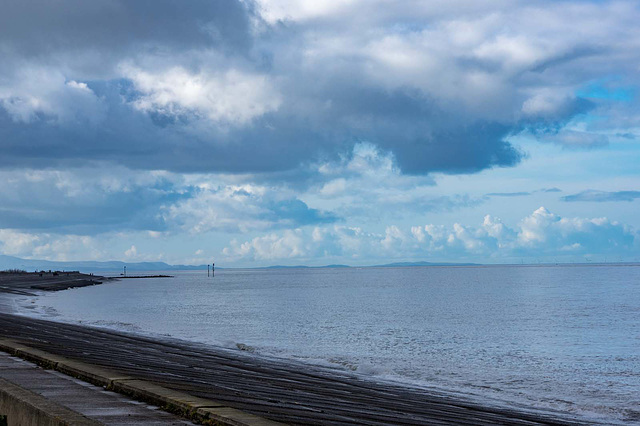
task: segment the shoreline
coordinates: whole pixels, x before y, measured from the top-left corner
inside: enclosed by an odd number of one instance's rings
[[[0,293],[6,293],[23,294],[28,295],[38,290],[51,291],[58,291],[67,289],[101,284],[105,281],[115,279],[97,275],[81,273],[77,271],[53,271],[32,272],[10,273],[0,270]]]
[[[105,282],[115,280],[115,278],[106,277],[98,275],[81,273],[77,271],[49,271],[35,272],[9,273],[5,271],[0,271],[0,313],[16,314],[18,311],[15,306],[15,302],[16,298],[21,296],[28,297],[36,297],[51,291],[59,291],[73,288],[77,288],[103,284]]]
[[[514,409],[509,407],[484,404],[432,390],[421,389],[398,383],[384,383],[360,378],[356,375],[333,368],[260,357],[238,351],[178,340],[147,337],[141,334],[119,332],[108,329],[50,321],[20,315],[0,314],[0,338],[11,339],[31,347],[96,366],[110,369],[198,397],[221,400],[229,406],[256,415],[278,421],[300,424],[345,424],[355,422],[365,424],[395,423],[410,424],[438,423],[443,424],[488,424],[499,422],[506,424],[585,424],[568,413],[557,412],[557,416],[531,408]],[[26,295],[43,294],[44,290],[31,288],[28,278],[22,277],[17,286],[8,285],[6,278],[0,286],[0,292]],[[87,276],[69,276],[70,280],[62,280],[56,284],[57,290],[85,286]]]
[[[393,384],[366,381],[346,372],[311,365],[305,366],[265,359],[257,359],[242,353],[182,341],[153,339],[134,334],[5,314],[0,314],[0,338],[13,340],[36,349],[147,381],[197,397],[219,401],[233,408],[276,421],[298,424],[379,424],[383,423],[416,424],[434,423],[455,424],[585,424],[584,420],[578,420],[569,415],[555,417],[507,408],[482,406],[463,399]]]
[[[521,401],[505,400],[475,392],[471,392],[467,389],[457,389],[445,387],[419,381],[409,381],[406,377],[397,375],[385,375],[381,376],[369,373],[364,373],[350,367],[339,361],[333,362],[323,358],[304,358],[281,356],[263,352],[243,343],[210,343],[150,332],[128,323],[96,322],[89,323],[79,320],[71,321],[57,320],[58,314],[41,313],[33,313],[17,309],[13,314],[22,318],[40,320],[59,324],[79,326],[90,330],[106,331],[129,336],[135,339],[139,338],[173,346],[210,349],[236,357],[250,363],[272,362],[277,363],[300,370],[312,370],[369,383],[374,386],[385,385],[423,392],[433,396],[492,409],[505,409],[519,411],[537,416],[564,419],[568,416],[568,422],[574,420],[572,415],[560,409],[545,407],[533,407]],[[2,296],[0,292],[0,309],[2,306]],[[28,305],[21,308],[28,309]]]

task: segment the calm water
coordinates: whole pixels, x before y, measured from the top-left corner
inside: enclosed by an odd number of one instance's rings
[[[607,266],[513,267],[464,267],[238,270],[220,270],[212,280],[202,272],[178,273],[174,279],[128,280],[49,294],[21,302],[34,308],[22,311],[68,322],[75,322],[149,334],[156,334],[234,348],[239,344],[259,356],[274,356],[348,369],[382,380],[398,380],[409,384],[465,393],[486,403],[505,402],[548,410],[561,410],[586,418],[608,422],[640,422],[640,266]]]

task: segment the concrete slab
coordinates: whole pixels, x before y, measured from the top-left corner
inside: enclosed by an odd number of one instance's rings
[[[16,350],[18,349],[22,349],[25,347],[11,340],[5,339],[0,339],[0,350],[1,350],[10,354],[14,355]]]
[[[62,426],[66,425],[89,426],[97,426],[101,424],[78,413],[49,400],[35,393],[18,386],[4,379],[0,378],[0,412],[3,416],[3,421],[9,426]]]
[[[56,367],[57,370],[63,373],[100,386],[109,387],[114,380],[131,379],[129,376],[108,371],[85,363],[68,360],[59,361]]]
[[[152,382],[132,378],[113,371],[82,362],[70,360],[62,356],[51,354],[39,349],[27,347],[8,339],[0,341],[0,349],[9,349],[8,353],[35,363],[45,368],[51,376],[40,377],[35,384],[32,371],[24,368],[6,368],[6,376],[26,386],[37,388],[42,396],[49,398],[70,401],[68,406],[83,413],[99,408],[100,401],[88,400],[80,395],[77,388],[68,388],[55,381],[54,376],[66,380],[80,379],[76,384],[86,387],[88,382],[104,389],[111,390],[154,405],[179,416],[201,422],[232,425],[253,426],[272,425],[277,423],[227,407],[221,402],[197,397],[161,386]],[[113,422],[116,417],[122,421],[137,418],[137,414],[124,410],[108,418]],[[221,411],[209,413],[198,411],[202,408],[222,409]],[[99,415],[93,411],[94,417]]]
[[[25,395],[32,394],[49,410],[54,413],[63,412],[76,416],[74,421],[84,420],[88,424],[123,425],[138,424],[165,425],[192,425],[193,423],[179,417],[143,403],[132,401],[127,397],[81,381],[55,371],[44,369],[31,363],[4,353],[0,353],[0,392],[3,388],[22,389]]]
[[[205,419],[212,421],[223,421],[227,424],[234,424],[238,426],[241,426],[249,424],[256,426],[274,426],[281,425],[281,423],[274,422],[242,411],[227,407],[219,407],[211,408],[207,407],[198,409],[197,413]]]
[[[59,362],[68,361],[64,357],[47,353],[38,349],[26,347],[22,347],[15,350],[15,354],[27,360],[35,362],[44,367],[54,369]]]
[[[136,399],[144,400],[157,405],[164,407],[173,412],[181,412],[187,414],[193,414],[198,408],[205,407],[222,407],[222,404],[165,388],[147,381],[139,380],[117,380],[112,383],[113,390],[129,395]]]

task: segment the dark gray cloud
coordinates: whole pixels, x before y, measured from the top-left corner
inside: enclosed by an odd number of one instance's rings
[[[592,190],[588,190],[575,194],[569,195],[562,197],[562,201],[573,202],[581,201],[594,202],[608,202],[625,201],[629,202],[634,200],[640,198],[640,191],[615,191],[611,192]]]
[[[140,50],[149,51],[160,51],[205,48],[222,48],[246,51],[251,44],[250,23],[252,12],[246,5],[236,0],[191,0],[187,2],[177,2],[170,0],[98,0],[87,2],[79,0],[68,0],[53,2],[42,0],[8,0],[3,2],[3,12],[0,16],[0,37],[5,49],[27,56],[51,57],[69,52],[79,55],[93,50],[102,61],[112,59],[119,60],[114,54],[136,53]]]
[[[101,122],[96,124],[81,120],[68,123],[52,123],[44,113],[27,122],[17,121],[5,111],[0,110],[0,138],[4,153],[0,166],[63,167],[84,160],[107,160],[132,168],[161,169],[185,172],[208,171],[241,172],[275,172],[293,169],[304,163],[321,159],[337,159],[339,154],[348,154],[359,141],[368,141],[394,154],[403,172],[419,174],[434,171],[457,173],[478,171],[488,167],[515,165],[523,155],[504,140],[511,130],[508,126],[496,123],[481,122],[449,128],[446,124],[432,122],[433,115],[453,122],[455,117],[439,110],[437,105],[402,91],[390,93],[371,87],[349,89],[350,93],[327,92],[324,102],[333,104],[331,111],[308,116],[295,111],[295,105],[284,105],[279,112],[268,113],[241,128],[223,129],[208,128],[206,132],[192,132],[189,127],[201,125],[202,119],[194,115],[170,116],[140,112],[122,101],[122,97],[135,99],[136,95],[127,82],[119,80],[108,82],[89,82],[88,87],[94,90],[103,115]]]
[[[466,47],[453,43],[452,10],[421,7],[414,16],[400,9],[381,14],[382,9],[356,17],[370,32],[355,31],[344,15],[300,21],[264,21],[255,3],[233,0],[178,2],[166,0],[92,1],[65,0],[57,2],[36,1],[4,3],[0,24],[0,150],[0,167],[60,168],[96,159],[139,169],[190,172],[265,173],[286,178],[291,171],[313,162],[335,160],[350,153],[357,143],[368,142],[393,155],[402,172],[409,174],[476,172],[491,167],[516,165],[524,155],[508,142],[509,136],[530,128],[554,142],[577,148],[602,146],[607,143],[603,135],[559,130],[566,121],[595,107],[594,103],[565,92],[557,97],[546,80],[587,78],[578,72],[567,72],[576,62],[595,61],[611,53],[611,49],[568,38],[548,53],[536,26],[524,26],[505,41],[464,13],[455,12],[483,35]],[[514,44],[523,48],[532,59],[506,56]],[[567,87],[575,86],[575,81],[565,81]]]

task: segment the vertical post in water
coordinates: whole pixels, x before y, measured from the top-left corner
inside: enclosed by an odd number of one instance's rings
[[[209,264],[207,264],[207,274],[208,278],[210,275],[209,268]]]
[[[126,278],[126,266],[124,266],[124,272],[123,274]]]
[[[212,270],[211,268],[212,273],[212,277],[216,276],[215,275],[214,271],[214,267],[215,263],[212,263]]]

